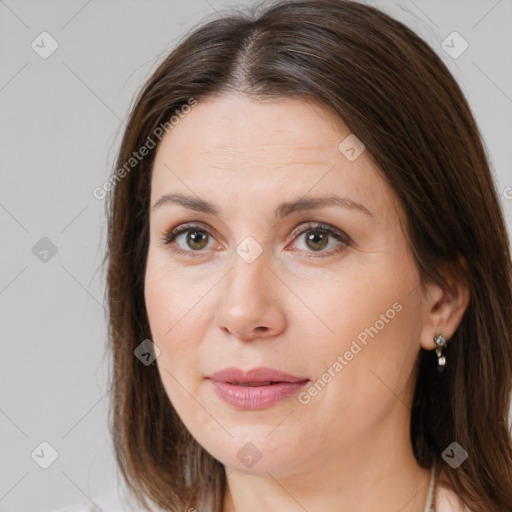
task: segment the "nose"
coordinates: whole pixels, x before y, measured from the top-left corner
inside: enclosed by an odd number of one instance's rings
[[[225,332],[243,341],[248,341],[260,338],[269,338],[280,334],[286,327],[286,316],[283,307],[284,294],[286,287],[279,279],[264,251],[255,261],[248,262],[238,254],[234,254],[232,266],[223,283],[222,294],[216,314],[216,325]]]

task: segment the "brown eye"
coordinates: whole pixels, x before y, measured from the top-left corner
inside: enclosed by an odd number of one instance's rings
[[[341,231],[335,230],[324,224],[318,224],[314,225],[307,225],[301,228],[296,235],[296,240],[304,240],[303,244],[304,248],[299,248],[301,252],[308,253],[321,253],[319,257],[324,255],[328,256],[338,252],[349,246],[352,242],[351,238]],[[330,250],[325,250],[328,245],[335,246]],[[330,243],[333,239],[334,244]],[[318,257],[316,256],[306,256],[309,257]]]
[[[329,238],[327,234],[319,231],[312,230],[306,238],[306,243],[311,249],[315,251],[322,250],[328,243],[328,238]]]
[[[174,229],[170,232],[165,234],[163,238],[164,243],[167,245],[173,246],[173,250],[178,253],[193,257],[203,255],[204,251],[208,246],[208,243],[213,240],[212,235],[206,230],[199,226],[189,225],[185,225]]]
[[[200,250],[205,248],[207,244],[209,235],[205,232],[198,230],[191,230],[186,232],[187,234],[186,239],[185,237],[186,242],[185,243],[192,249],[196,250]]]
[[[298,251],[306,254],[317,253],[328,256],[339,252],[350,245],[352,241],[350,237],[341,231],[335,230],[324,224],[318,224],[314,225],[307,225],[301,228],[294,238],[298,240],[303,239],[305,248],[300,249]],[[176,253],[191,257],[197,257],[204,256],[209,243],[215,240],[212,234],[207,230],[198,225],[184,225],[176,228],[169,232],[164,234],[163,241],[166,245],[172,246],[172,250]],[[329,245],[333,245],[330,241],[334,241],[334,247],[330,250],[325,250]],[[315,256],[305,256],[308,257],[317,257]]]

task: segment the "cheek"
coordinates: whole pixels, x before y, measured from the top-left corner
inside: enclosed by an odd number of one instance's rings
[[[194,402],[185,390],[195,393],[190,387],[190,377],[195,366],[194,354],[197,352],[193,345],[198,337],[190,330],[194,325],[185,324],[186,316],[186,311],[190,309],[190,305],[176,299],[176,291],[170,280],[166,280],[153,275],[149,272],[146,278],[146,306],[153,342],[161,352],[155,361],[167,396],[183,422],[192,417],[197,424],[202,424],[205,420],[194,408]]]
[[[169,344],[176,340],[183,340],[183,326],[187,324],[188,339],[194,340],[193,332],[196,324],[190,321],[190,315],[194,315],[201,306],[201,302],[205,293],[204,288],[197,279],[190,279],[185,272],[175,269],[165,260],[165,256],[153,255],[150,249],[145,276],[145,304],[152,335],[155,343]],[[176,341],[177,348],[183,344]]]
[[[299,297],[307,297],[307,305],[315,314],[308,312],[298,319],[304,331],[307,350],[301,351],[301,357],[313,366],[318,385],[304,400],[317,401],[318,405],[325,401],[336,403],[341,407],[357,413],[372,403],[381,404],[388,400],[396,400],[394,392],[400,395],[408,386],[420,345],[422,305],[417,284],[419,278],[411,260],[383,259],[380,264],[356,269],[352,267],[350,273],[341,274],[330,280],[319,280],[325,284],[322,289],[295,288]],[[311,336],[316,330],[319,336]]]
[[[160,350],[160,354],[156,362],[167,397],[186,428],[203,446],[209,446],[212,439],[217,439],[225,433],[201,405],[200,384],[202,380],[200,370],[200,345],[204,335],[201,321],[197,316],[201,307],[200,296],[196,297],[193,288],[187,286],[187,291],[183,294],[184,279],[165,271],[161,272],[153,264],[148,264],[145,286],[146,309],[154,342]]]
[[[391,330],[390,326],[400,317],[405,295],[399,282],[382,269],[371,271],[367,268],[356,272],[352,269],[350,273],[320,277],[313,288],[310,282],[301,283],[299,279],[294,285],[294,292],[301,300],[296,302],[297,306],[293,316],[306,335],[304,342],[308,340],[307,335],[316,332],[318,335],[313,343],[309,343],[309,347],[327,353],[348,350],[353,340],[358,340],[362,346],[378,332],[378,336]]]
[[[197,337],[191,329],[194,329],[194,324],[187,324],[187,313],[193,309],[193,302],[189,293],[179,293],[180,283],[168,271],[167,273],[150,259],[148,259],[145,280],[145,304],[153,343],[159,348],[160,354],[157,359],[157,363],[164,385],[169,396],[175,395],[173,390],[183,378],[181,374],[183,369],[190,368],[194,351],[193,344]]]

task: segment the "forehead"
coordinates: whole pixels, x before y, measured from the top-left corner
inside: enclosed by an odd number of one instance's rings
[[[198,161],[213,156],[220,159],[224,158],[228,168],[231,160],[247,155],[247,160],[254,157],[255,152],[266,159],[264,163],[283,163],[295,155],[309,160],[316,150],[334,154],[342,137],[350,133],[343,122],[323,107],[298,99],[283,98],[274,100],[258,101],[239,94],[233,94],[219,97],[212,97],[201,101],[180,119],[179,123],[166,135],[160,145],[158,153],[181,148],[179,157],[183,162]],[[183,152],[184,149],[195,149],[192,153]]]
[[[162,139],[157,150],[152,173],[151,198],[152,205],[160,194],[174,192],[192,193],[205,198],[212,196],[223,202],[234,196],[254,199],[253,206],[263,207],[271,198],[284,200],[306,194],[313,196],[337,192],[360,202],[371,201],[377,209],[387,208],[390,192],[379,175],[373,161],[364,150],[356,160],[351,161],[340,151],[339,146],[351,133],[341,119],[318,104],[295,98],[283,98],[266,101],[253,100],[244,95],[234,94],[199,101]]]

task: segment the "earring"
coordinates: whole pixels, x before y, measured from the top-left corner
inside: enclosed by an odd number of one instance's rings
[[[434,337],[434,341],[436,345],[436,352],[438,359],[438,367],[437,365],[438,372],[442,372],[446,365],[446,357],[443,353],[443,349],[446,345],[447,340],[445,336],[441,334],[436,334]]]

